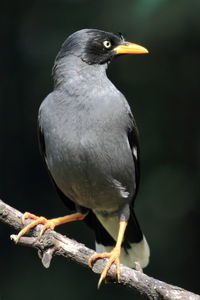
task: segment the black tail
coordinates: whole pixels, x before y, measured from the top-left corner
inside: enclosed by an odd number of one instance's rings
[[[123,246],[125,249],[125,250],[130,248],[131,247],[130,244],[135,243],[139,243],[141,242],[143,238],[143,234],[140,228],[138,221],[134,212],[133,208],[131,206],[130,217],[128,221],[128,224],[125,232]]]

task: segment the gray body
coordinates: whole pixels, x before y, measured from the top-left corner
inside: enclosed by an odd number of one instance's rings
[[[75,203],[93,210],[97,212],[117,214],[128,204],[132,201],[135,191],[135,171],[132,151],[130,147],[127,134],[132,121],[130,117],[131,114],[129,106],[125,98],[115,87],[105,75],[106,65],[88,65],[76,57],[72,56],[65,60],[64,65],[61,61],[61,68],[57,65],[57,71],[61,80],[53,92],[47,96],[41,105],[39,113],[39,124],[44,135],[46,150],[46,162],[51,174],[60,190]]]
[[[53,179],[59,194],[70,210],[87,210],[88,214],[84,220],[95,232],[97,251],[110,251],[114,245],[117,238],[120,220],[128,223],[122,247],[120,261],[128,266],[134,267],[136,261],[144,268],[149,262],[149,248],[133,210],[133,200],[137,192],[139,181],[139,149],[137,128],[129,106],[125,98],[106,76],[107,65],[115,54],[112,50],[106,50],[102,45],[103,41],[110,40],[117,45],[124,42],[124,37],[97,30],[84,29],[74,33],[64,42],[56,59],[54,69],[54,79],[55,83],[54,90],[41,104],[39,112],[39,129],[41,149],[50,173]]]

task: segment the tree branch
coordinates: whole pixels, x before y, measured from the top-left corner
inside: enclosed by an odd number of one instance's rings
[[[35,229],[30,231],[30,236],[21,237],[18,244],[31,247],[37,249],[40,258],[44,267],[49,268],[53,255],[58,255],[74,261],[84,266],[88,266],[88,258],[95,252],[84,245],[68,238],[52,230],[47,230],[40,239],[37,239],[37,234],[41,225],[38,225]],[[121,265],[121,275],[119,284],[121,284],[135,290],[141,294],[146,295],[148,299],[183,300],[200,300],[200,296],[185,290],[179,287],[174,286],[150,277],[143,273]],[[22,229],[23,225],[21,221],[22,213],[0,200],[0,220],[15,229],[18,230]],[[105,263],[105,259],[100,259],[93,265],[93,272],[100,274]],[[115,266],[113,265],[108,272],[109,280],[113,282],[115,281]],[[15,241],[16,235],[11,235],[11,239]],[[27,223],[31,221],[28,219]]]

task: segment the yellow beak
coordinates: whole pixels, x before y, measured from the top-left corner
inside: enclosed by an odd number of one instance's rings
[[[119,45],[113,49],[117,55],[120,54],[145,54],[149,52],[147,49],[142,46],[139,45],[134,43],[126,42],[124,43],[120,45]]]

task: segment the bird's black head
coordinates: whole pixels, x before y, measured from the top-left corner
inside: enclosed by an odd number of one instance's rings
[[[79,57],[85,62],[89,64],[101,64],[108,63],[114,56],[118,54],[135,53],[147,53],[148,51],[143,47],[136,44],[126,42],[121,34],[118,33],[116,34],[95,29],[84,29],[76,32],[72,34],[65,40],[57,57],[56,60],[58,60],[68,55],[74,55]]]

